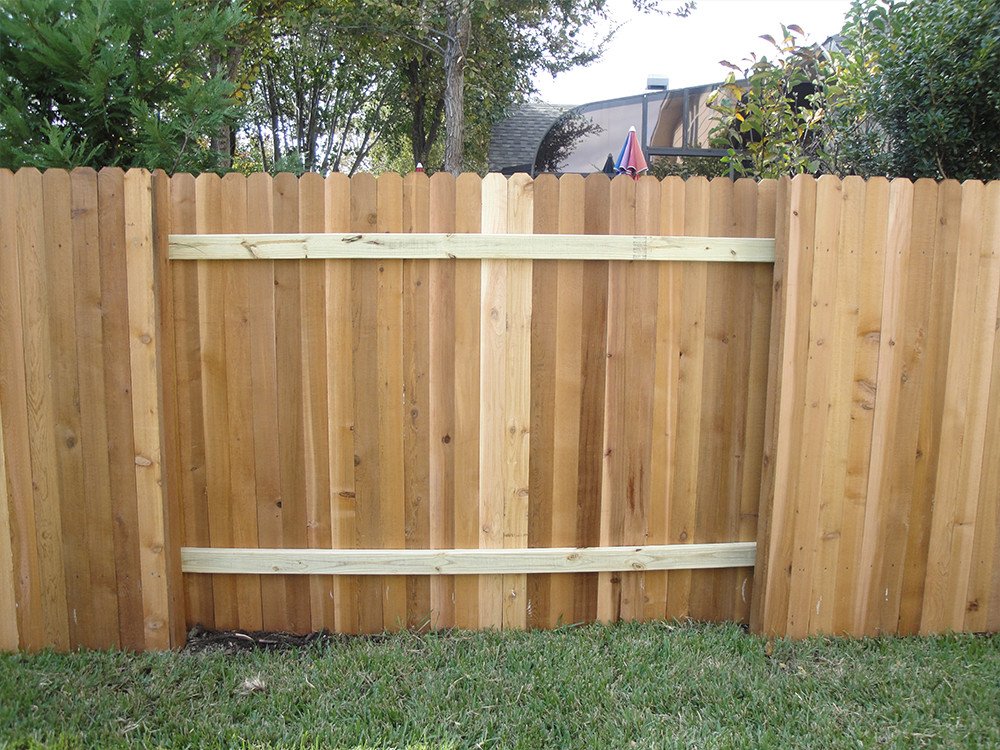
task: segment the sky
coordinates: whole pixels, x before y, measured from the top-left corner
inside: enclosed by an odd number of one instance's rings
[[[764,53],[771,45],[758,37],[763,34],[780,35],[780,24],[797,24],[808,34],[807,42],[820,42],[840,31],[851,0],[698,0],[697,9],[687,18],[640,14],[632,9],[631,0],[609,0],[613,19],[621,26],[600,60],[587,67],[552,76],[544,72],[534,80],[542,100],[555,104],[577,104],[643,93],[648,76],[668,76],[670,89],[723,81],[728,71],[718,63],[724,59],[739,65],[751,52]],[[672,8],[681,4],[679,0],[661,0],[661,7]]]

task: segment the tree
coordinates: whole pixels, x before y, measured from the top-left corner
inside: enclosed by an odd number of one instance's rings
[[[209,148],[209,138],[222,124],[233,121],[237,113],[232,84],[212,71],[208,59],[244,17],[238,9],[203,6],[178,0],[10,0],[0,8],[0,45],[5,59],[0,72],[0,166],[70,167],[79,165],[163,168],[169,171],[200,171],[217,168],[223,155]]]
[[[843,33],[843,51],[839,63],[843,97],[832,113],[832,146],[848,168],[863,174],[882,174],[915,178],[1000,179],[1000,5],[994,0],[856,0],[849,14]]]
[[[251,57],[256,61],[244,87],[249,99],[249,120],[243,128],[261,166],[266,170],[331,172],[336,170],[352,173],[358,169],[379,137],[392,125],[391,109],[400,92],[399,80],[382,66],[356,34],[342,31],[327,9],[319,8],[303,12],[291,9],[279,20],[270,21],[271,31]]]
[[[612,31],[606,0],[445,0],[373,0],[362,4],[369,14],[366,20],[357,19],[358,26],[382,38],[383,59],[400,71],[407,84],[401,104],[409,109],[409,137],[414,159],[426,164],[443,129],[445,169],[454,172],[466,169],[478,155],[485,161],[490,125],[530,92],[532,74],[542,70],[554,73],[589,63],[598,58]],[[596,42],[585,41],[584,30],[603,24],[608,27]],[[656,11],[656,3],[649,0],[634,0],[633,6],[645,12]],[[671,13],[685,16],[695,5],[689,1]],[[467,158],[471,146],[474,159]]]

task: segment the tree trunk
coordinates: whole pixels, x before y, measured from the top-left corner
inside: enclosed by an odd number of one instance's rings
[[[407,99],[411,102],[412,118],[410,130],[410,139],[414,163],[420,163],[426,167],[430,165],[431,151],[438,137],[444,106],[444,100],[438,97],[430,98],[427,93],[428,89],[424,80],[425,70],[429,63],[427,56],[422,59],[411,59],[404,70],[407,81]]]
[[[471,37],[471,23],[470,0],[446,0],[447,22],[447,38],[444,56],[445,86],[444,98],[445,120],[445,158],[444,169],[456,176],[461,173],[463,165],[465,128],[464,95],[464,76],[466,57]]]
[[[222,155],[220,166],[224,169],[231,169],[235,140],[235,133],[230,123],[222,123],[216,132],[210,135],[210,148]],[[234,83],[237,79],[242,52],[242,48],[234,44],[230,46],[224,56],[216,55],[211,57],[210,60],[217,73],[225,77],[229,82]]]

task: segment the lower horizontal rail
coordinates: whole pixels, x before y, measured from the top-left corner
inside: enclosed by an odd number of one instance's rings
[[[728,543],[572,548],[468,549],[429,550],[279,549],[206,548],[186,547],[181,549],[182,572],[187,573],[363,575],[444,575],[533,574],[640,571],[749,567],[755,564],[756,542],[732,542]]]

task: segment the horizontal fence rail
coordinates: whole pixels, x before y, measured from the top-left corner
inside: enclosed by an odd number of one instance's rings
[[[753,567],[757,544],[753,542],[711,544],[663,545],[640,547],[559,548],[435,550],[322,550],[181,548],[181,559],[184,573],[356,575],[451,575],[592,573],[601,572],[682,570]]]
[[[774,240],[764,238],[739,238],[560,235],[556,238],[544,235],[372,234],[331,234],[318,235],[171,235],[170,240],[170,258],[174,260],[305,259],[360,258],[387,259],[501,259],[558,260],[632,260],[746,262],[774,262]]]

